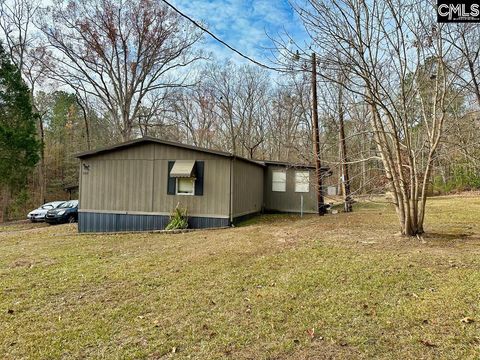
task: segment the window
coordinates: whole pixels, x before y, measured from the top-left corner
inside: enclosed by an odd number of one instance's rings
[[[78,200],[71,200],[69,201],[68,201],[59,206],[58,208],[74,208],[78,206]]]
[[[177,182],[176,187],[177,191],[176,192],[177,195],[194,195],[195,183],[195,178],[177,178]]]
[[[201,160],[169,160],[167,170],[168,174],[167,191],[167,195],[186,195],[203,196],[204,192],[204,177],[205,161]]]
[[[285,192],[286,190],[286,172],[282,170],[274,170],[272,173],[272,191],[275,192]]]
[[[296,171],[295,174],[295,192],[304,193],[310,192],[309,191],[309,172],[307,171]]]

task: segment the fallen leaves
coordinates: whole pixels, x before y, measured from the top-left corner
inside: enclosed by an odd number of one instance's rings
[[[376,310],[374,307],[369,307],[369,305],[365,303],[365,304],[362,305],[364,311],[364,315],[367,316],[371,316],[373,317],[377,315]]]
[[[459,321],[462,323],[469,324],[474,322],[476,321],[472,318],[470,317],[466,317],[464,318],[463,318]]]
[[[429,340],[423,339],[425,340],[420,340],[421,343],[427,347],[437,347],[439,346],[433,343]]]
[[[360,241],[361,244],[366,245],[372,245],[378,243],[375,241]]]
[[[2,247],[5,265],[2,277],[0,317],[8,324],[0,339],[7,357],[33,357],[36,347],[48,348],[54,333],[41,334],[44,323],[92,329],[92,335],[109,332],[124,346],[112,346],[106,337],[97,339],[95,345],[104,350],[111,349],[111,358],[127,357],[138,349],[140,354],[156,351],[150,358],[213,358],[217,357],[244,358],[288,357],[307,358],[406,358],[466,358],[479,349],[480,335],[477,330],[478,261],[479,237],[452,247],[444,242],[433,240],[431,247],[423,247],[420,255],[415,252],[420,247],[417,240],[392,241],[391,228],[382,229],[370,240],[372,223],[364,223],[371,213],[359,212],[358,221],[345,229],[342,224],[331,221],[319,224],[317,218],[258,226],[254,231],[247,227],[215,232],[215,241],[203,239],[201,232],[180,238],[152,235],[141,241],[134,235],[105,236],[77,235],[57,239],[48,233],[26,239],[15,245],[16,238],[2,239],[6,246]],[[270,236],[272,228],[285,229],[294,226],[305,227],[292,250],[279,246]],[[20,254],[40,265],[41,259],[54,258],[59,264],[50,267],[38,266],[23,279],[27,269],[8,267]],[[68,332],[73,341],[67,345],[73,354],[89,354],[90,334]],[[20,338],[12,332],[23,325],[25,335],[16,346],[9,349],[8,344]],[[133,341],[140,335],[149,340],[147,346]],[[184,266],[179,265],[179,257],[190,259],[191,263]],[[25,285],[38,287],[26,293]],[[359,241],[377,241],[377,244],[363,244]],[[55,319],[60,312],[63,318],[60,322]],[[454,265],[461,267],[460,271],[450,269]]]

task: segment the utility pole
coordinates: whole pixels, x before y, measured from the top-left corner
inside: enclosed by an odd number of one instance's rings
[[[350,194],[350,182],[348,168],[348,163],[347,156],[345,135],[344,122],[343,97],[343,90],[340,85],[338,96],[339,125],[339,140],[341,160],[342,176],[341,182],[342,184],[342,191],[344,198],[344,212],[352,212],[352,206]]]
[[[312,56],[312,107],[313,105],[312,113],[313,137],[314,151],[316,171],[317,183],[317,205],[318,215],[322,217],[325,213],[325,210],[323,194],[322,183],[321,165],[320,154],[320,148],[318,112],[317,84],[317,72],[316,55],[313,51]]]

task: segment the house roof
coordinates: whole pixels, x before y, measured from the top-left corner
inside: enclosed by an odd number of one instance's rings
[[[277,161],[263,160],[253,160],[231,154],[227,152],[209,149],[185,144],[178,142],[170,141],[147,136],[140,138],[105,147],[93,150],[82,152],[74,156],[81,159],[126,148],[145,143],[155,143],[173,146],[190,150],[212,154],[225,157],[238,159],[255,164],[259,166],[274,165],[290,167],[314,169],[315,165],[293,163]],[[322,167],[321,171],[330,171],[329,167]]]
[[[83,152],[75,154],[75,157],[80,158],[80,159],[89,157],[118,150],[127,148],[141,144],[146,143],[156,143],[160,144],[173,146],[190,150],[207,153],[230,158],[234,158],[249,162],[255,164],[259,166],[264,166],[264,165],[256,161],[238,156],[232,154],[227,152],[209,149],[185,144],[178,142],[170,141],[147,136],[140,138],[136,139],[97,149]]]
[[[311,164],[293,163],[280,161],[266,160],[257,161],[266,165],[280,166],[298,168],[311,169],[315,169],[316,167],[317,166]],[[325,172],[329,172],[331,168],[327,167],[321,167],[321,171]]]
[[[144,136],[144,137],[132,140],[127,141],[109,146],[87,151],[81,152],[74,156],[78,158],[83,158],[93,156],[98,154],[112,152],[112,151],[127,148],[138,144],[145,143],[156,143],[174,146],[202,152],[210,153],[222,156],[231,156],[231,154],[225,152],[202,148],[185,144],[182,143],[164,140],[148,136]]]

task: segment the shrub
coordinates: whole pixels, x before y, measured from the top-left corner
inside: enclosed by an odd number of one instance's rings
[[[28,212],[35,208],[35,204],[33,203],[29,193],[28,189],[22,189],[12,197],[11,201],[7,209],[7,215],[5,220],[12,220],[25,219]]]
[[[185,229],[188,227],[188,222],[187,209],[183,209],[178,204],[175,209],[172,214],[171,214],[169,223],[166,227],[166,230],[170,230]]]

